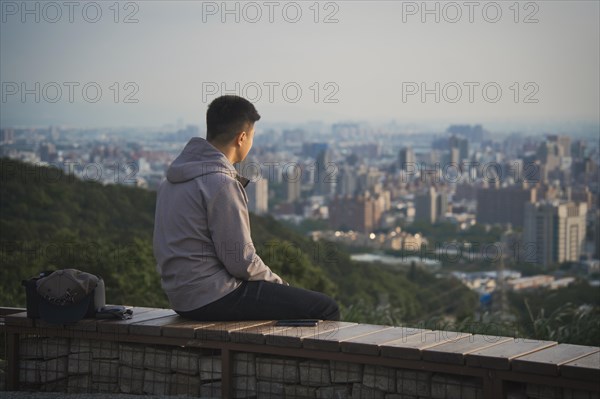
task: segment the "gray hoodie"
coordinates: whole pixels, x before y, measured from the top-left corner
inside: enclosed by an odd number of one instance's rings
[[[236,170],[223,153],[202,138],[197,137],[191,139],[167,171],[167,179],[159,186],[156,206],[153,247],[161,282],[173,309],[180,311],[191,311],[215,301],[236,289],[243,280],[261,280],[282,283],[281,278],[270,270],[256,253],[251,238],[247,204],[248,199],[243,186],[237,178]]]

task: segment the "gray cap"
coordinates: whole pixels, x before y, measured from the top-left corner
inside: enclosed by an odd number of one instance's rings
[[[53,305],[64,306],[77,304],[84,300],[98,285],[99,278],[92,274],[75,269],[64,269],[55,271],[48,276],[38,280],[36,285],[38,294]]]

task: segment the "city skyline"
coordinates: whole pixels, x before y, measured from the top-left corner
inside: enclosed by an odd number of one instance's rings
[[[274,2],[271,8],[262,3],[227,2],[224,10],[221,2],[178,2],[176,7],[168,7],[165,2],[123,2],[118,9],[105,2],[92,7],[76,2],[71,10],[61,3],[27,2],[3,2],[0,30],[2,98],[1,127],[54,125],[83,127],[160,126],[181,120],[201,127],[208,102],[220,94],[235,92],[254,100],[265,123],[292,123],[352,121],[383,123],[394,120],[400,124],[448,125],[454,123],[482,123],[491,127],[563,126],[584,125],[597,132],[599,121],[599,3],[587,1],[506,3],[477,2],[470,8],[461,3],[429,2],[424,10],[421,2],[349,1],[320,3]]]

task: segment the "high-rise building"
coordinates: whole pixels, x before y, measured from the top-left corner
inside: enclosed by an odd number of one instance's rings
[[[249,211],[259,215],[264,214],[268,212],[268,180],[264,178],[259,178],[255,181],[250,182],[246,188],[248,199],[248,205]]]
[[[466,138],[454,135],[449,138],[449,145],[450,149],[458,149],[458,158],[459,158],[458,162],[468,158],[468,141]]]
[[[567,261],[578,261],[583,251],[586,233],[586,219],[587,207],[586,203],[562,202],[547,202],[529,203],[525,205],[524,230],[524,246],[523,250],[528,261],[532,261],[547,266],[553,263],[561,263]]]
[[[335,186],[339,171],[338,171],[336,166],[332,163],[329,149],[325,149],[318,154],[315,167],[315,183],[314,187],[315,194],[327,197],[331,195]]]
[[[292,178],[284,179],[286,186],[286,201],[289,203],[294,202],[300,199],[301,193],[301,180],[300,176]]]
[[[364,194],[356,196],[335,197],[329,204],[329,219],[330,227],[334,229],[351,230],[369,233],[376,229],[379,225],[385,201],[371,196],[369,192],[365,192]]]
[[[547,138],[547,141],[556,145],[558,150],[558,156],[563,157],[571,157],[571,138],[568,136],[549,135]]]
[[[343,165],[339,171],[339,178],[336,187],[336,194],[343,196],[353,196],[359,188],[359,181],[356,169],[347,165]]]
[[[415,221],[424,221],[432,224],[444,217],[447,206],[447,200],[444,193],[438,193],[434,187],[430,187],[425,193],[416,196],[415,201]]]
[[[534,203],[537,199],[537,193],[536,188],[529,188],[525,186],[510,186],[503,188],[490,187],[488,188],[479,188],[477,191],[477,208],[476,219],[478,223],[483,223],[492,224],[496,223],[505,224],[509,223],[514,227],[523,227],[524,209],[526,203]]]
[[[57,156],[56,148],[54,144],[52,143],[42,143],[40,146],[39,150],[40,156],[41,161],[46,162],[52,162],[56,160]]]
[[[460,151],[458,148],[454,147],[453,146],[450,150],[450,154],[449,159],[451,165],[460,165],[461,159],[460,155]]]
[[[414,150],[410,147],[404,147],[400,149],[398,156],[398,162],[400,170],[409,171],[413,171],[416,169],[415,162],[416,162],[415,157]]]
[[[14,141],[14,130],[9,128],[4,128],[6,129],[0,129],[0,144],[12,144]]]

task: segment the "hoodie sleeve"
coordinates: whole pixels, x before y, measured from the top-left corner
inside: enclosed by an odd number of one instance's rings
[[[230,274],[240,279],[254,281],[263,280],[283,284],[282,279],[269,268],[256,253],[250,234],[250,225],[247,204],[247,198],[240,184],[235,179],[226,182],[211,200],[208,206],[208,225],[217,255]]]

